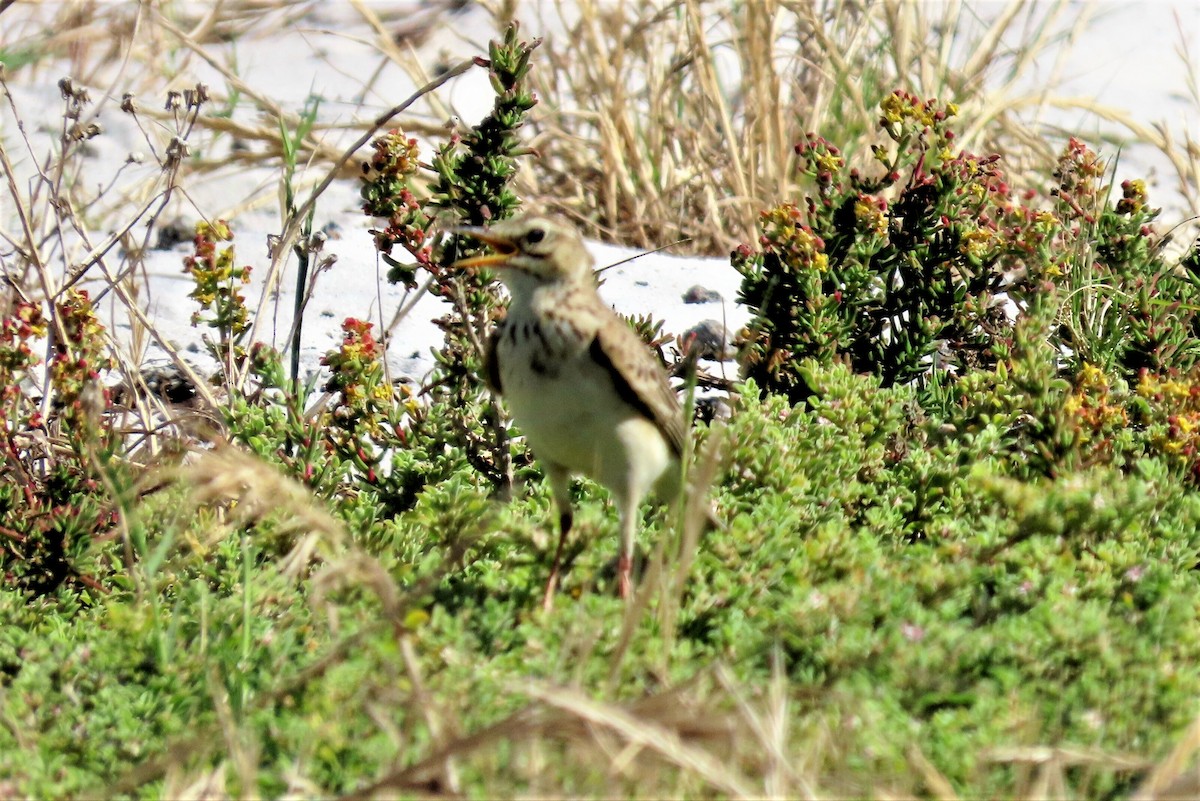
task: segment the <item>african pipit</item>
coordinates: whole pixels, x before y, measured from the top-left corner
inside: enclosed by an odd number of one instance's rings
[[[585,474],[610,489],[620,514],[619,591],[622,597],[630,596],[632,559],[639,504],[653,488],[660,499],[671,500],[680,489],[680,462],[686,435],[683,410],[658,359],[632,329],[598,295],[592,259],[578,233],[561,220],[527,216],[480,228],[458,230],[490,245],[496,252],[458,261],[458,268],[496,268],[511,296],[507,317],[489,339],[486,357],[487,381],[503,398],[549,478],[560,517],[560,536],[544,598],[546,608],[552,603],[564,545],[573,523],[568,481],[573,473]]]

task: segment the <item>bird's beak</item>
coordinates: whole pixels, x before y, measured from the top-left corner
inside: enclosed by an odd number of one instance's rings
[[[451,265],[452,268],[469,269],[494,268],[504,266],[511,256],[516,255],[517,247],[508,239],[498,236],[482,227],[459,227],[451,229],[453,233],[472,237],[492,247],[496,252],[458,260]]]

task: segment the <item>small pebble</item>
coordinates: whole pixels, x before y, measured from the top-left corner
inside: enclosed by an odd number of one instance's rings
[[[141,375],[148,389],[155,395],[170,403],[177,404],[189,403],[196,396],[196,388],[175,364],[149,365],[141,370]]]
[[[729,420],[732,415],[732,409],[726,398],[714,395],[698,397],[695,401],[695,416],[703,422],[710,423],[716,420]]]
[[[709,289],[698,284],[692,286],[683,294],[682,299],[685,304],[701,304],[706,303],[719,302],[723,300],[722,296],[718,291]]]
[[[737,353],[732,346],[729,332],[720,321],[710,319],[703,321],[682,334],[682,340],[686,347],[697,352],[698,358],[725,360],[733,358]]]
[[[186,225],[182,219],[176,219],[158,226],[158,235],[154,246],[154,250],[170,250],[181,243],[193,241],[194,230]]]

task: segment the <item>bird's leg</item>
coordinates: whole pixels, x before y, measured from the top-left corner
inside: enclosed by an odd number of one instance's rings
[[[553,607],[553,601],[559,578],[562,554],[572,523],[572,512],[568,510],[560,514],[560,534],[543,599],[543,608],[548,611]]]
[[[628,498],[618,498],[620,522],[620,548],[617,567],[618,579],[618,590],[620,597],[627,600],[632,597],[632,568],[634,545],[638,518],[637,514],[638,506],[636,500]]]
[[[555,591],[558,583],[562,556],[565,544],[573,523],[573,515],[569,492],[569,473],[566,469],[556,466],[548,466],[547,471],[556,505],[559,512],[559,525],[560,533],[543,600],[543,608],[547,611],[552,608]]]

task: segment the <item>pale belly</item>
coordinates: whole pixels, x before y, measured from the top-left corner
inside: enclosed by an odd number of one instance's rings
[[[606,373],[585,357],[558,364],[558,374],[551,377],[520,363],[501,366],[504,397],[510,411],[537,458],[589,476],[619,494],[629,493],[639,498],[649,491],[669,469],[675,469],[673,454],[657,427],[620,398]]]

